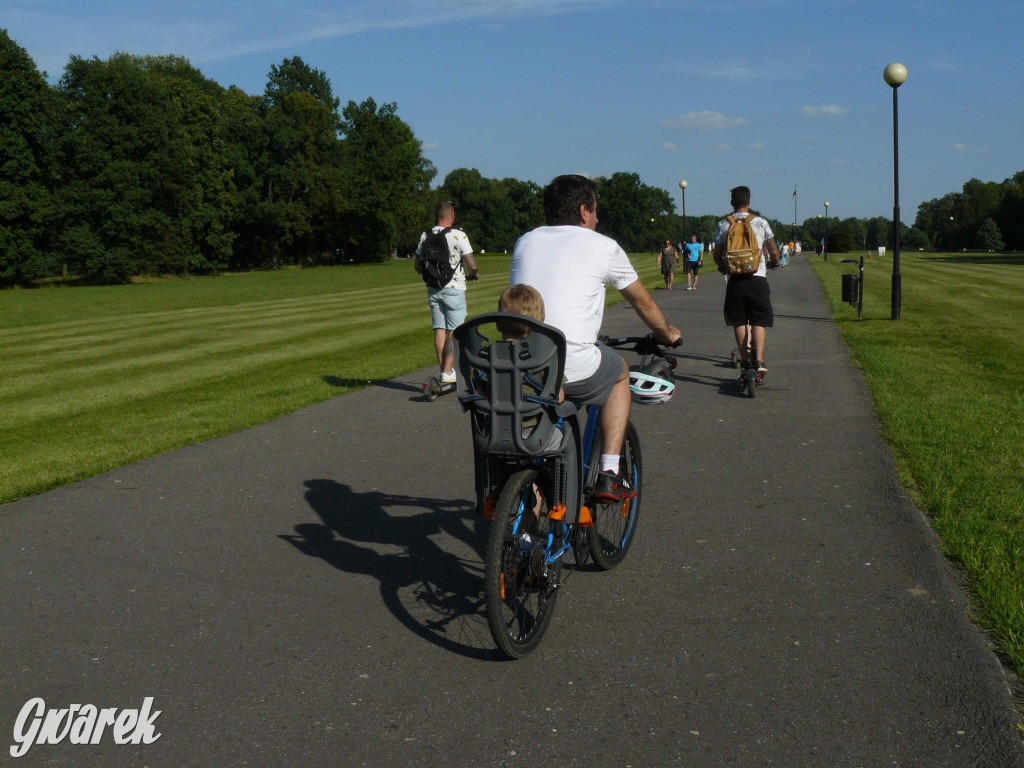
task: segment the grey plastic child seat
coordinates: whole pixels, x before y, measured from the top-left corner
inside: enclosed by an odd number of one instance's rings
[[[454,331],[459,372],[459,399],[464,409],[471,412],[474,449],[492,455],[540,456],[552,453],[552,445],[561,445],[555,434],[560,416],[575,412],[574,405],[557,401],[565,366],[566,342],[561,331],[527,316],[509,313],[489,313],[472,318]],[[490,338],[481,332],[481,327],[506,318],[529,327],[530,333],[523,338],[509,341]]]

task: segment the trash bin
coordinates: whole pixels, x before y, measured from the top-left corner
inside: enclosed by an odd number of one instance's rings
[[[842,275],[841,291],[842,301],[851,304],[857,304],[858,300],[858,283],[859,277],[855,274],[849,273]]]

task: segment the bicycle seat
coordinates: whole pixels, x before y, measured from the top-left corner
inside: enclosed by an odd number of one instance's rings
[[[459,370],[459,400],[464,410],[471,413],[474,448],[492,455],[519,455],[533,457],[560,452],[566,441],[560,439],[558,424],[561,417],[576,412],[572,403],[559,403],[558,396],[564,375],[566,344],[563,332],[530,317],[511,313],[488,313],[472,318],[456,328],[453,334]],[[492,326],[499,319],[512,319],[530,329],[530,333],[519,339],[503,341]],[[483,326],[491,326],[489,334],[483,332]]]

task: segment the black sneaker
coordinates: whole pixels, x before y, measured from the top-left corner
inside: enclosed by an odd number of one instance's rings
[[[595,501],[606,503],[615,503],[636,497],[636,490],[631,484],[628,479],[619,472],[608,471],[599,471],[594,493]]]

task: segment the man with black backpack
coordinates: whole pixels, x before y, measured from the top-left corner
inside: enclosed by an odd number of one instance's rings
[[[714,239],[714,260],[720,271],[728,276],[724,309],[725,324],[733,327],[744,370],[756,366],[759,375],[767,372],[764,355],[767,328],[772,327],[774,318],[766,272],[779,266],[780,253],[769,224],[764,218],[750,213],[750,189],[744,185],[731,189],[731,203],[734,213],[718,223]],[[747,359],[747,327],[749,323],[752,338],[751,353],[755,359]]]
[[[435,226],[429,231],[422,234],[416,252],[415,268],[426,284],[434,334],[434,343],[440,369],[439,381],[442,385],[455,383],[454,356],[452,333],[467,317],[466,282],[478,279],[478,270],[470,243],[465,233],[454,228],[454,211],[451,201],[442,201],[435,209]]]

